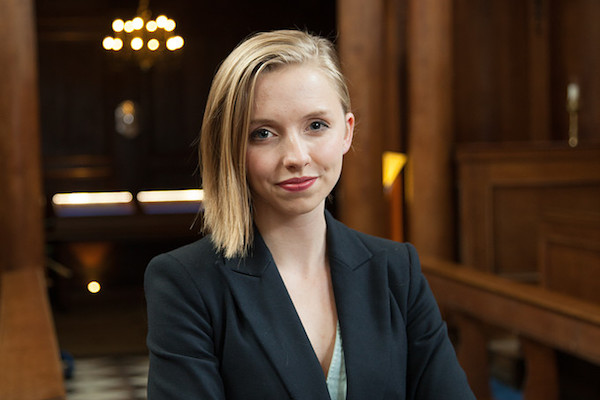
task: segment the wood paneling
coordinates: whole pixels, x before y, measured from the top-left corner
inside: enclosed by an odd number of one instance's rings
[[[458,142],[528,140],[530,86],[529,88],[528,27],[527,1],[456,0],[454,8],[454,65],[455,89],[454,93],[455,125]]]
[[[455,115],[455,128],[458,142],[487,142],[567,140],[568,120],[565,106],[567,85],[573,81],[581,86],[581,107],[579,111],[579,127],[580,145],[600,143],[600,76],[597,72],[600,68],[600,53],[597,45],[600,41],[600,29],[596,22],[600,17],[600,3],[593,0],[529,0],[516,2],[497,0],[455,0],[454,25]]]
[[[538,241],[539,267],[542,285],[558,292],[567,294],[600,304],[600,293],[597,288],[600,281],[600,213],[589,213],[576,208],[565,213],[546,215],[539,228]]]
[[[514,146],[494,149],[474,148],[462,148],[458,156],[461,234],[461,258],[464,263],[499,274],[519,279],[539,282],[542,267],[538,261],[541,225],[555,214],[572,215],[574,210],[596,216],[600,214],[600,149],[540,148],[522,148]]]
[[[600,42],[600,26],[596,21],[600,20],[600,2],[593,0],[568,0],[559,1],[553,0],[551,10],[551,66],[552,70],[551,115],[552,139],[557,140],[565,140],[568,130],[568,119],[565,110],[566,88],[569,83],[574,82],[580,85],[579,137],[581,146],[600,142],[600,73],[600,52],[597,47]]]

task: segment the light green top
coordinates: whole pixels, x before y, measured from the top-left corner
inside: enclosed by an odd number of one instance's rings
[[[344,355],[339,322],[338,320],[336,331],[336,335],[331,363],[329,367],[326,382],[330,394],[331,400],[345,400],[347,392],[347,380]]]

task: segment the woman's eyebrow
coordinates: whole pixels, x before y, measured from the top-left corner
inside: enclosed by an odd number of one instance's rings
[[[266,118],[261,118],[257,119],[251,119],[250,121],[250,125],[261,125],[273,123],[273,120]]]
[[[323,118],[328,116],[331,114],[329,110],[323,109],[317,109],[319,110],[312,111],[304,115],[301,119],[305,119]],[[251,126],[264,125],[272,125],[277,124],[277,120],[269,118],[264,118],[258,117],[260,118],[251,119],[249,123]]]

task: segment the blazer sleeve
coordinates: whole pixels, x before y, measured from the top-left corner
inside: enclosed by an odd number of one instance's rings
[[[148,400],[179,399],[225,399],[223,384],[219,373],[218,360],[215,354],[210,316],[199,289],[186,268],[178,259],[167,253],[153,259],[146,269],[144,283],[147,306],[148,326],[147,343],[150,355],[150,365],[148,377]]]
[[[457,360],[454,348],[448,337],[446,325],[442,319],[437,303],[421,270],[420,264],[417,253],[413,246],[409,244],[410,270],[410,280],[408,297],[406,326],[408,338],[408,399],[431,400],[443,399],[450,400],[475,400],[464,373]]]

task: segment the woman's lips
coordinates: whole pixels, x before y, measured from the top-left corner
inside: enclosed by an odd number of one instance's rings
[[[314,182],[318,179],[315,177],[300,177],[298,178],[292,178],[278,183],[278,185],[285,190],[292,192],[296,192],[305,190],[312,186]]]

